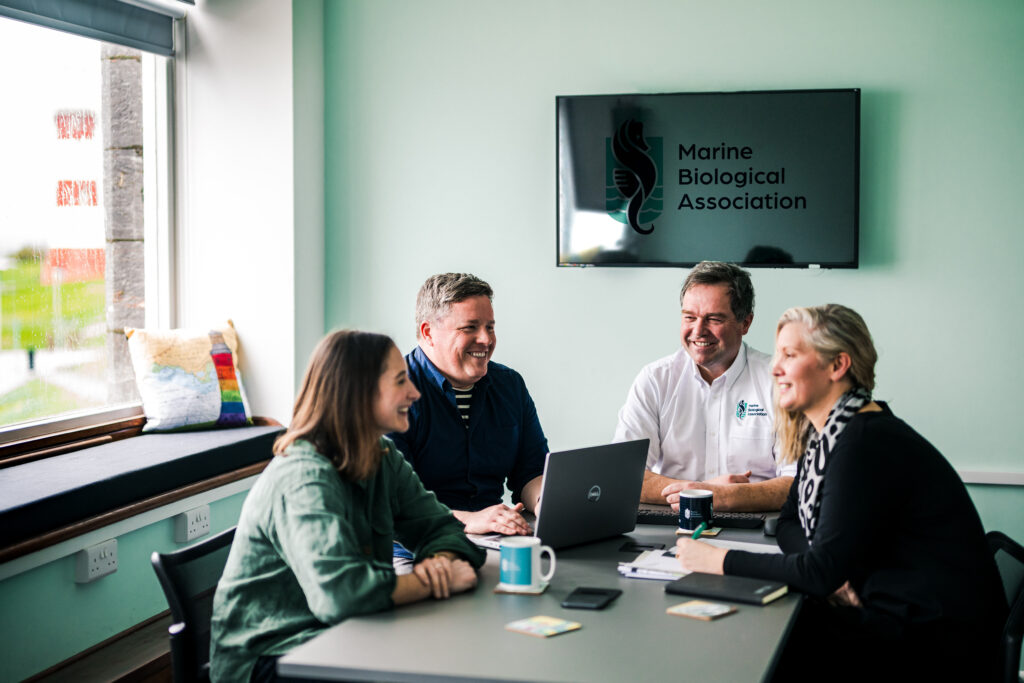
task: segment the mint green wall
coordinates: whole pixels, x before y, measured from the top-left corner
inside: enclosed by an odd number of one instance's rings
[[[862,265],[854,271],[756,270],[757,314],[748,341],[771,351],[775,319],[787,306],[838,301],[863,313],[880,349],[878,394],[962,469],[1024,472],[1016,430],[1024,373],[1012,349],[1024,335],[1019,299],[1024,291],[1024,232],[1019,208],[1024,108],[1024,4],[1017,0],[947,3],[919,0],[847,2],[812,0],[703,2],[690,0],[480,2],[476,0],[325,0],[326,324],[360,326],[389,332],[406,351],[414,345],[413,297],[426,275],[445,270],[472,270],[495,285],[499,341],[495,358],[524,373],[553,448],[607,441],[631,380],[642,365],[677,348],[679,269],[556,269],[554,97],[561,94],[846,87],[862,88]],[[988,523],[1024,540],[1023,488],[971,487]]]
[[[171,551],[185,546],[174,542],[174,521],[169,518],[118,536],[118,571],[88,584],[75,584],[75,555],[69,555],[36,568],[0,581],[0,666],[0,681],[17,681],[37,673],[128,628],[168,608],[150,561],[152,551]],[[236,524],[247,491],[210,503],[212,534]]]

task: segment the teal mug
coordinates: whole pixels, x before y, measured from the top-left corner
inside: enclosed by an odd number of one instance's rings
[[[539,538],[524,536],[510,536],[502,539],[500,543],[500,582],[504,587],[514,590],[539,591],[551,578],[555,570],[556,562],[553,550],[550,546],[542,545]],[[544,552],[549,555],[549,567],[546,575],[540,572],[541,556]]]

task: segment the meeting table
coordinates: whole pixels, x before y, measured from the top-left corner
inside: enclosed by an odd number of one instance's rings
[[[441,601],[429,600],[385,612],[347,619],[280,658],[277,671],[281,677],[320,680],[380,681],[520,681],[539,682],[652,680],[657,681],[743,682],[768,680],[800,607],[800,596],[793,592],[765,606],[737,604],[738,612],[709,622],[667,614],[666,609],[689,598],[664,592],[665,581],[622,577],[617,570],[618,563],[634,559],[638,552],[626,550],[629,544],[674,546],[676,535],[672,526],[640,525],[630,534],[556,551],[556,571],[546,591],[538,596],[494,593],[499,575],[499,551],[489,550],[476,590]],[[581,622],[579,630],[543,638],[505,630],[508,623],[540,615]],[[560,603],[578,586],[622,589],[622,594],[603,610],[565,609]],[[718,538],[755,543],[775,543],[759,530],[725,529]]]

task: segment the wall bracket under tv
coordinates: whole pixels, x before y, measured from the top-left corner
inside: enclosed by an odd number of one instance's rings
[[[557,96],[557,262],[559,266],[648,266],[689,267],[702,260],[722,260],[749,266],[847,268],[858,267],[860,89]]]

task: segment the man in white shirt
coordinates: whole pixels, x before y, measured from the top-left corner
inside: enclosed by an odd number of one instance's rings
[[[777,465],[773,432],[771,357],[747,346],[742,340],[753,320],[754,291],[748,273],[736,265],[703,261],[690,272],[681,289],[681,350],[644,367],[638,375],[619,414],[615,441],[649,438],[651,442],[642,492],[642,502],[678,504],[678,492],[688,487],[712,490],[714,509],[738,511],[778,510],[786,498],[795,473],[795,465]]]

